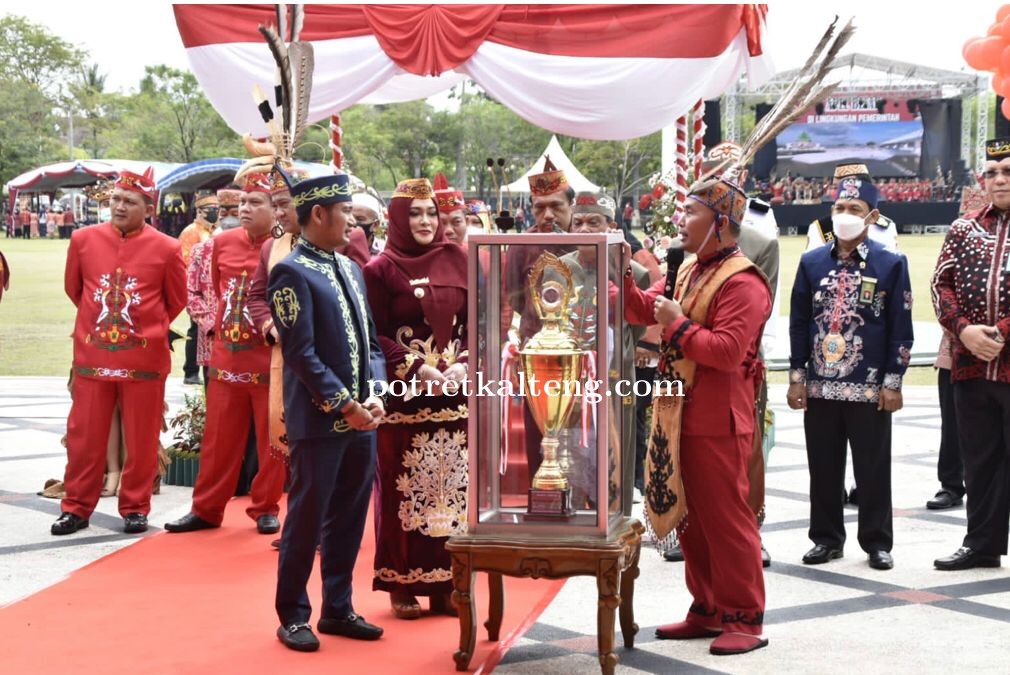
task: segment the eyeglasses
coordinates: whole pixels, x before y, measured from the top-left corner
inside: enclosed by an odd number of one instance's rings
[[[982,174],[987,180],[991,180],[996,178],[997,176],[1001,176],[1004,178],[1010,179],[1010,168],[1006,168],[1002,169],[993,169],[987,170]]]

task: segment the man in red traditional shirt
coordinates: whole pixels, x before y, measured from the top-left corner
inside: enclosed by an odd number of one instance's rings
[[[261,535],[279,532],[278,503],[282,494],[285,471],[282,459],[270,452],[268,425],[268,388],[270,365],[270,346],[249,313],[249,300],[262,246],[269,237],[274,220],[271,178],[265,174],[247,174],[238,214],[242,227],[224,232],[214,238],[211,267],[218,304],[208,379],[206,424],[201,450],[201,469],[195,486],[191,513],[164,526],[170,532],[187,532],[221,526],[227,502],[235,492],[251,421],[255,424],[259,463],[259,470],[252,484],[252,502],[245,512],[256,522]]]
[[[663,325],[660,377],[683,385],[682,396],[671,396],[662,408],[657,395],[653,414],[663,416],[654,423],[649,449],[646,495],[647,516],[660,539],[670,535],[677,524],[677,510],[686,507],[688,524],[678,532],[686,566],[686,584],[694,599],[684,621],[657,628],[658,639],[687,639],[715,637],[709,652],[719,655],[742,654],[768,645],[762,634],[765,599],[760,540],[756,520],[748,502],[748,468],[755,425],[755,379],[761,367],[758,350],[763,325],[771,311],[771,294],[763,274],[740,252],[737,242],[746,208],[746,196],[735,184],[719,179],[694,185],[686,201],[679,231],[684,250],[698,257],[681,269],[673,301],[664,297],[665,278],[643,292],[636,285],[630,269],[630,246],[625,245],[625,317],[630,323]],[[676,482],[682,479],[685,504],[679,504]],[[680,467],[674,465],[679,445]]]
[[[73,403],[68,420],[67,439],[68,461],[64,481],[67,494],[61,505],[61,515],[50,529],[53,535],[66,535],[86,527],[101,494],[109,434],[114,407],[118,404],[129,452],[120,482],[119,511],[124,517],[125,533],[145,532],[157,463],[158,440],[161,428],[165,381],[171,367],[168,338],[169,324],[182,310],[186,301],[185,271],[178,242],[145,224],[145,218],[153,215],[155,187],[151,168],[143,175],[122,171],[112,193],[112,221],[72,233],[65,271],[65,291],[77,308],[74,334]]]

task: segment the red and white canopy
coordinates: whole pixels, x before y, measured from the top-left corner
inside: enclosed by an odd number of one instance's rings
[[[313,42],[316,63],[309,118],[316,121],[358,103],[391,103],[426,98],[469,77],[493,97],[530,122],[557,133],[589,139],[620,140],[652,133],[674,122],[699,100],[719,96],[745,71],[752,86],[763,82],[772,72],[762,48],[765,5],[306,5],[301,40]],[[255,83],[267,90],[273,85],[274,62],[256,27],[276,21],[272,5],[175,5],[176,20],[193,70],[213,105],[234,130],[263,136],[267,133],[250,95]]]

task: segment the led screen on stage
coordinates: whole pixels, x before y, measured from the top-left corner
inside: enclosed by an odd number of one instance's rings
[[[923,124],[917,110],[916,99],[930,98],[930,92],[867,92],[836,94],[825,101],[822,109],[809,111],[777,136],[777,175],[784,176],[787,172],[794,176],[832,176],[835,165],[849,161],[865,163],[872,175],[879,177],[916,176],[919,170],[923,135]]]

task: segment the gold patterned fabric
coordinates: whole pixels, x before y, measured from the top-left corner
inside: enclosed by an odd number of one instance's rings
[[[424,199],[434,199],[435,194],[431,183],[425,178],[418,178],[414,179],[408,179],[400,182],[394,191],[392,198]]]
[[[558,170],[548,156],[545,156],[544,172],[529,176],[528,180],[532,196],[543,196],[557,192],[566,188],[570,185],[564,170]]]

